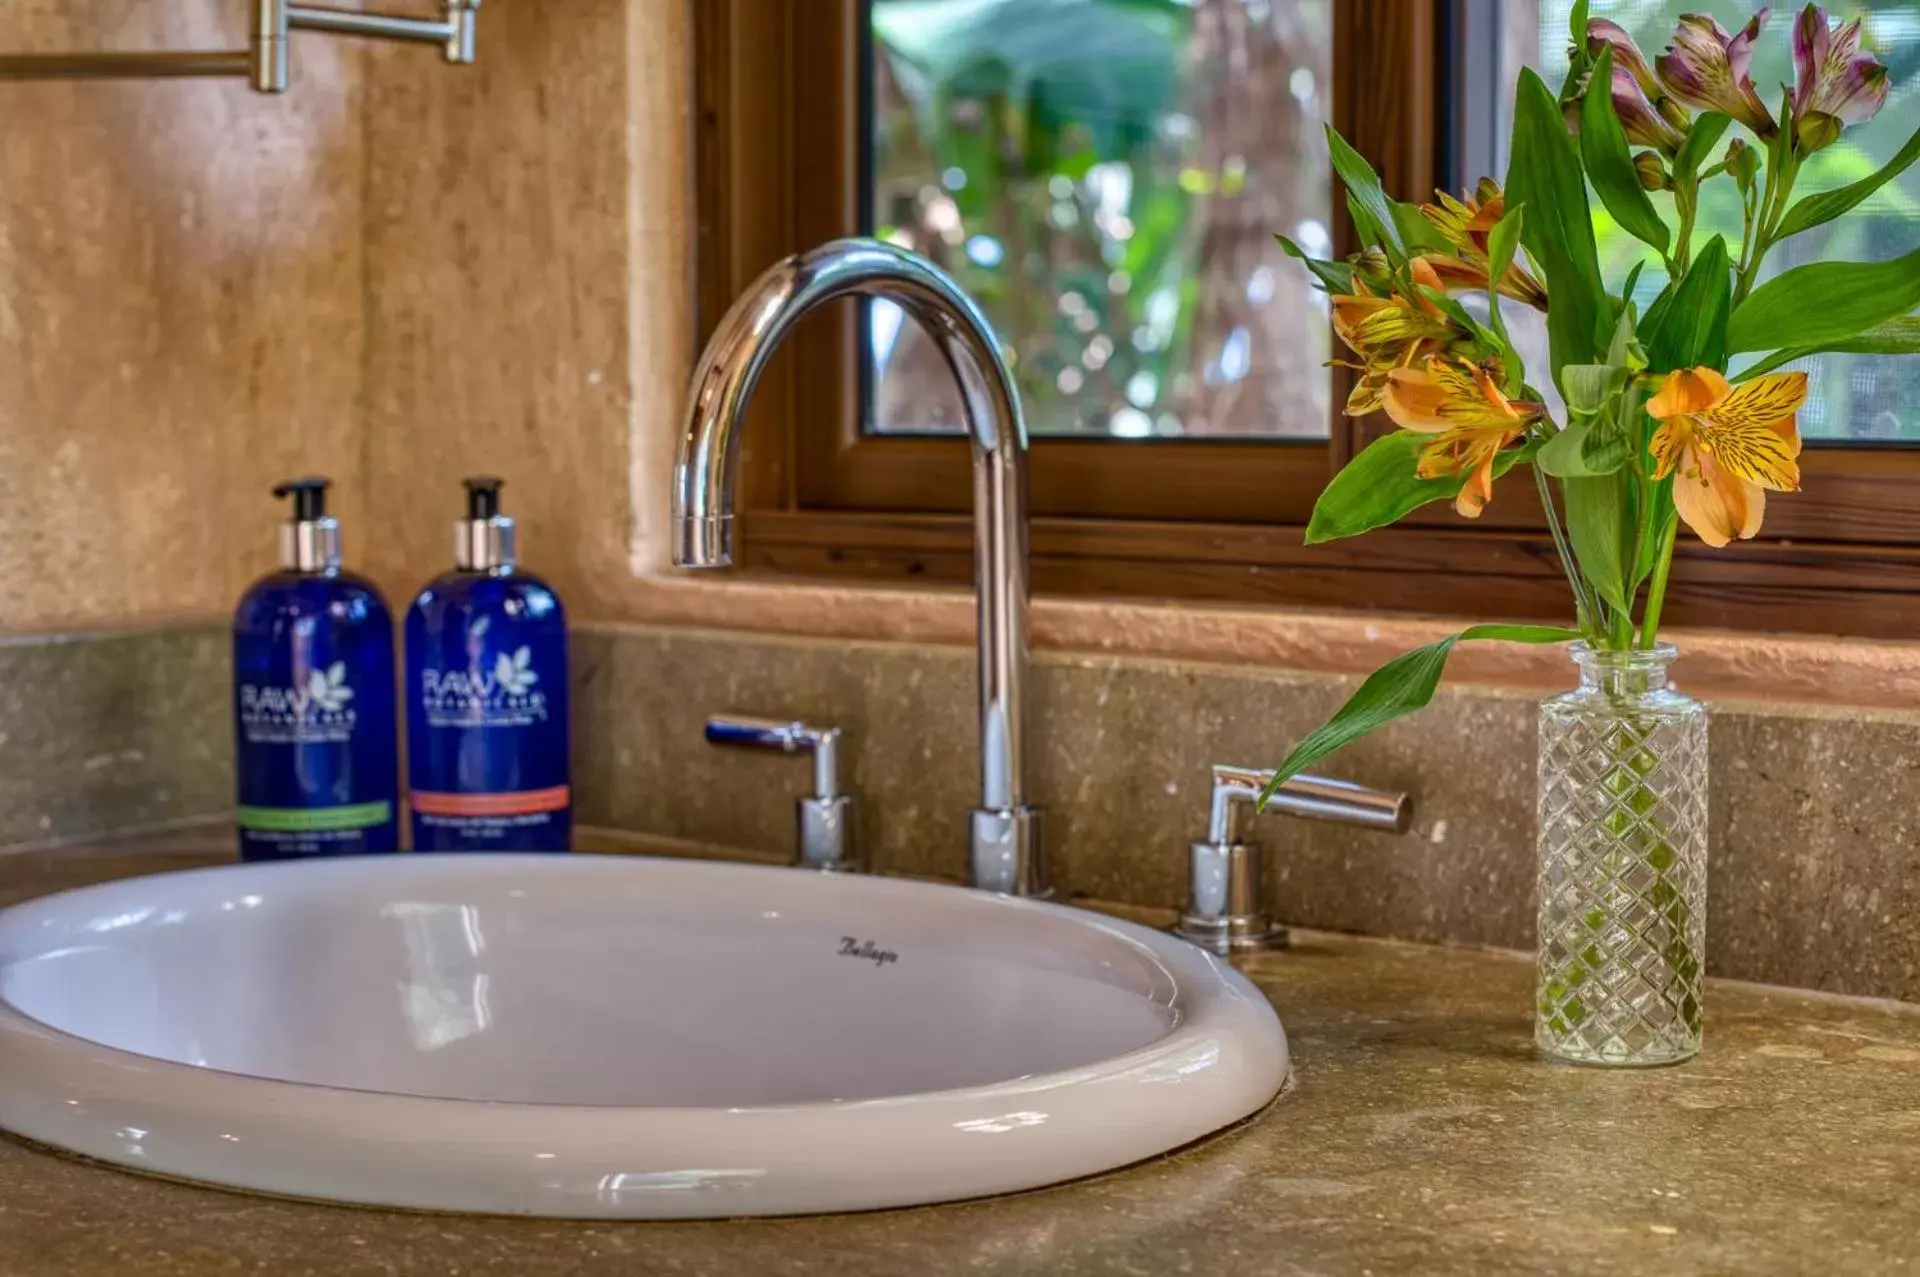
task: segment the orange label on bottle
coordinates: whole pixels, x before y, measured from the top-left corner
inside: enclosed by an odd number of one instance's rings
[[[564,810],[570,802],[570,786],[561,785],[541,790],[500,793],[458,793],[413,791],[410,796],[412,809],[417,813],[434,816],[495,817],[526,815]]]

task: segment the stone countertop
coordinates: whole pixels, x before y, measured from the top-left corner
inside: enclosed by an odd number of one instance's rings
[[[0,1271],[11,1277],[75,1274],[559,1274],[1046,1274],[1564,1273],[1890,1271],[1920,1259],[1920,1008],[1724,983],[1711,986],[1704,1056],[1687,1066],[1631,1075],[1545,1064],[1530,1050],[1530,963],[1512,954],[1433,948],[1305,932],[1291,951],[1252,958],[1243,967],[1278,1006],[1292,1038],[1298,1087],[1253,1121],[1163,1159],[1097,1179],[999,1200],[854,1216],[702,1223],[582,1223],[400,1214],[257,1198],[86,1165],[0,1137]],[[0,858],[0,904],[88,881],[216,861],[203,832],[104,849],[14,853]]]

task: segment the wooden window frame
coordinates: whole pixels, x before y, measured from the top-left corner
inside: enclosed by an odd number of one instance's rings
[[[1565,618],[1569,598],[1531,486],[1510,481],[1477,523],[1433,507],[1358,540],[1307,548],[1301,536],[1314,499],[1332,473],[1383,427],[1336,417],[1328,441],[1036,439],[1031,446],[1032,579],[1035,592],[1515,618]],[[730,300],[772,261],[859,227],[857,59],[862,55],[858,0],[702,0],[695,5],[699,335],[704,339]],[[863,435],[854,307],[849,304],[807,320],[763,378],[745,436],[739,562],[746,573],[963,582],[971,581],[969,444],[963,439]],[[1920,628],[1920,449],[1813,446],[1803,455],[1804,491],[1772,501],[1763,539],[1716,552],[1682,538],[1666,614],[1674,625],[1906,638]],[[1446,98],[1445,7],[1430,0],[1343,0],[1335,6],[1333,118],[1402,198],[1419,198],[1441,183]],[[1335,235],[1342,253],[1352,245],[1352,227],[1341,211]]]

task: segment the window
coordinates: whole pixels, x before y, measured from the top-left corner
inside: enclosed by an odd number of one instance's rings
[[[882,234],[940,261],[981,303],[1010,354],[1032,434],[1033,578],[1035,591],[1545,618],[1565,615],[1564,588],[1531,491],[1509,483],[1479,522],[1437,508],[1358,541],[1306,548],[1300,534],[1325,479],[1384,425],[1337,415],[1346,389],[1329,357],[1324,302],[1272,239],[1275,231],[1344,251],[1350,235],[1318,134],[1332,121],[1378,164],[1389,186],[1408,199],[1504,167],[1502,113],[1518,65],[1564,66],[1567,0],[701,0],[699,16],[701,305],[706,328],[759,269],[784,254],[848,233]],[[971,574],[969,458],[950,384],[936,357],[891,307],[851,305],[808,321],[763,383],[748,432],[740,562],[747,571],[966,581]],[[1920,626],[1920,448],[1920,362],[1842,355],[1814,362],[1805,492],[1771,507],[1766,539],[1725,553],[1683,548],[1667,615],[1676,623],[1906,637]],[[1920,0],[1879,0],[1865,7],[1873,45],[1893,71],[1897,100],[1834,154],[1830,185],[1899,148],[1920,99]],[[1920,169],[1916,167],[1843,232],[1859,242],[1794,248],[1890,257],[1920,242]],[[1592,0],[1655,49],[1693,0]]]
[[[866,211],[873,232],[931,258],[956,276],[1003,336],[1035,437],[1325,439],[1330,428],[1326,301],[1274,244],[1279,229],[1324,257],[1333,250],[1333,180],[1322,133],[1331,90],[1332,3],[1113,5],[1074,0],[870,0]],[[871,312],[868,429],[887,434],[958,430],[952,386],[934,347],[882,302]]]

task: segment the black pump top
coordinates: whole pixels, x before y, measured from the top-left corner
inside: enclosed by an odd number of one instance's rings
[[[504,480],[494,476],[474,476],[463,480],[467,495],[467,516],[470,521],[485,521],[496,517],[500,511],[500,490],[504,485]]]
[[[313,522],[325,517],[326,493],[331,481],[327,477],[313,476],[283,482],[272,489],[275,498],[293,497],[293,518],[294,522]]]

